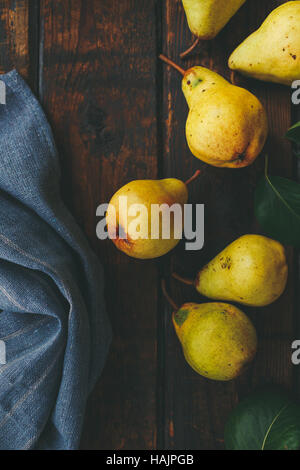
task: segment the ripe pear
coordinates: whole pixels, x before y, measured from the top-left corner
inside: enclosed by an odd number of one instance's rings
[[[234,15],[246,0],[182,0],[189,27],[192,33],[201,39],[213,39]]]
[[[280,297],[286,287],[288,272],[287,262],[284,247],[278,242],[269,238],[259,235],[252,234],[242,236],[229,245],[211,261],[199,271],[195,281],[185,280],[176,274],[173,276],[187,283],[194,284],[199,293],[211,299],[231,301],[251,306],[259,307],[269,305]]]
[[[185,71],[161,54],[161,59],[178,70],[183,75],[182,88],[189,107],[189,113],[186,124],[186,136],[188,145],[194,156],[207,163],[217,167],[240,168],[250,165],[256,158],[262,150],[267,137],[268,127],[266,112],[263,106],[257,98],[247,90],[233,85],[218,74],[204,67],[196,66]]]
[[[192,303],[186,303],[179,309],[166,292],[163,283],[163,289],[165,294],[174,308],[172,318],[176,333],[181,343],[186,361],[197,373],[207,378],[220,381],[228,381],[234,379],[242,373],[255,356],[257,348],[257,337],[255,328],[247,316],[237,307],[224,303],[206,303],[202,304]]]
[[[229,67],[233,70],[238,71],[245,75],[265,81],[275,82],[287,85],[291,85],[293,81],[300,78],[300,1],[290,1],[280,6],[271,12],[260,28],[248,37],[232,54],[229,59]]]
[[[183,206],[187,203],[188,197],[188,184],[197,178],[201,172],[198,171],[185,183],[179,179],[171,178],[159,180],[136,180],[132,181],[121,188],[115,193],[110,202],[107,210],[106,219],[108,234],[117,248],[132,257],[142,259],[148,259],[160,257],[170,251],[179,243],[182,232],[182,218],[180,214],[180,227],[176,223],[176,219],[169,208],[174,204],[179,204],[183,215]],[[166,239],[162,229],[162,220],[164,213],[167,217],[170,210],[170,235]],[[153,205],[161,205],[162,215],[158,217],[154,217],[151,210]],[[151,234],[157,232],[157,238],[151,238]],[[175,234],[180,231],[179,237]],[[143,207],[134,206],[138,204]],[[126,204],[124,201],[124,196],[126,199]]]

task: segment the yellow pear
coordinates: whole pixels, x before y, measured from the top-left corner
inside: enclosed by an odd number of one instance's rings
[[[189,107],[189,113],[186,124],[186,136],[189,147],[194,156],[211,165],[218,167],[240,168],[250,165],[256,158],[262,150],[267,137],[268,127],[266,112],[259,100],[247,90],[233,85],[218,74],[204,67],[196,66],[185,71],[161,54],[161,59],[178,70],[183,75],[182,88]]]
[[[192,33],[201,39],[213,39],[234,15],[246,0],[183,0],[183,4],[189,27]]]
[[[187,203],[188,197],[187,185],[201,173],[198,171],[186,182],[173,178],[158,180],[134,180],[119,189],[112,198],[107,209],[106,220],[109,236],[118,249],[130,256],[135,258],[148,259],[160,257],[170,251],[179,243],[182,233],[182,224],[183,206]],[[169,230],[163,231],[163,220],[170,221]],[[152,211],[154,207],[155,211],[159,207],[161,211],[156,217]],[[173,204],[177,205],[175,212],[171,212]],[[175,217],[176,212],[179,216]]]
[[[280,297],[286,287],[288,272],[287,262],[284,247],[278,242],[269,238],[259,235],[252,234],[242,236],[229,245],[211,261],[199,271],[195,281],[189,281],[175,274],[174,277],[190,284],[194,284],[199,293],[211,299],[231,301],[251,306],[265,306],[272,303]]]
[[[265,81],[275,82],[288,85],[291,85],[293,81],[300,78],[300,1],[290,1],[278,7],[269,15],[260,28],[248,37],[232,54],[229,59],[229,67],[233,70],[238,71],[245,75]]]
[[[176,333],[181,343],[186,361],[196,372],[205,377],[213,380],[226,381],[234,379],[242,373],[255,356],[257,348],[257,337],[255,329],[248,317],[237,307],[224,303],[206,303],[202,304],[192,303],[186,303],[179,309],[167,294],[163,283],[163,290],[174,309],[172,318]]]
[[[257,338],[255,328],[245,314],[235,306],[223,303],[207,303],[203,304],[185,303],[178,312],[173,313],[173,322],[178,337],[182,345],[185,358],[190,366],[201,375],[210,379],[222,381],[229,381],[240,375],[254,358],[257,348]]]

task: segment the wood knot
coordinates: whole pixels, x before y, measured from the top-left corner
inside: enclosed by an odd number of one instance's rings
[[[85,146],[89,148],[89,152],[94,156],[101,158],[102,156],[107,157],[112,155],[117,156],[122,145],[123,139],[123,125],[116,129],[114,119],[104,110],[98,105],[95,98],[89,97],[82,104],[79,109],[80,123],[81,136],[84,142]]]

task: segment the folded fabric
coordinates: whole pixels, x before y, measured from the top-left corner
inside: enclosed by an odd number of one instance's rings
[[[0,104],[0,310],[0,340],[6,351],[6,363],[0,366],[0,449],[74,449],[78,447],[87,398],[102,369],[110,342],[111,332],[105,309],[103,294],[104,279],[101,267],[83,235],[61,200],[59,188],[60,178],[59,162],[50,127],[39,104],[26,84],[15,70],[0,77],[6,85],[6,104]]]

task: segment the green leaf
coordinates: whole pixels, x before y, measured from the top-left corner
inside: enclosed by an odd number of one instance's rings
[[[259,182],[255,192],[255,215],[264,231],[268,235],[287,245],[300,246],[300,185],[292,180],[276,176],[269,176],[267,172],[267,158],[265,175]]]
[[[292,126],[287,132],[285,136],[288,139],[293,142],[297,144],[300,144],[300,120],[299,122]]]
[[[300,450],[300,406],[293,401],[287,393],[275,387],[268,387],[255,393],[240,403],[231,414],[225,428],[225,445],[227,450]]]

